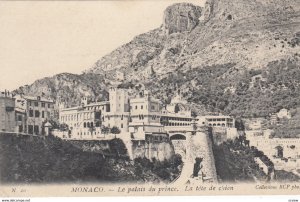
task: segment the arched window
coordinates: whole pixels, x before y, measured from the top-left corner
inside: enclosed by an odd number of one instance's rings
[[[84,122],[84,128],[86,128],[86,122]]]

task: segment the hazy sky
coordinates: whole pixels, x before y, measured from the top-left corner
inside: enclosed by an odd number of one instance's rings
[[[37,79],[63,72],[80,73],[84,70],[89,68],[99,59],[106,54],[123,44],[132,40],[137,35],[158,27],[162,24],[163,12],[166,7],[176,2],[190,2],[196,5],[203,5],[203,0],[177,1],[166,0],[160,1],[91,1],[87,2],[79,1],[44,1],[40,2],[34,1],[26,1],[0,2],[0,91],[6,89],[12,90],[22,85],[30,84]]]

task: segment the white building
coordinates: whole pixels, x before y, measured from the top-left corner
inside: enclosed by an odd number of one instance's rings
[[[162,110],[161,124],[164,125],[166,130],[168,131],[173,130],[176,128],[180,128],[180,130],[185,130],[190,131],[194,129],[195,119],[190,115],[192,114],[191,109],[187,106],[187,102],[181,98],[183,97],[178,93],[171,101],[171,103],[169,104],[164,108]]]
[[[141,93],[138,97],[130,99],[130,109],[131,107],[130,114],[129,131],[131,135],[134,139],[145,139],[145,134],[158,133],[164,132],[164,128],[162,124],[160,123],[161,113],[161,105],[160,101],[151,97],[148,91],[145,91]]]
[[[116,126],[120,131],[120,135],[125,135],[128,133],[129,115],[129,97],[128,93],[126,89],[111,88],[109,91],[109,101],[89,103],[87,98],[83,98],[80,106],[69,108],[61,108],[59,115],[60,123],[64,123],[68,125],[69,131],[68,138],[75,139],[100,139],[107,138],[111,135],[109,131],[102,133],[102,128],[107,127],[111,129]]]
[[[128,139],[145,140],[145,136],[151,134],[158,134],[173,131],[192,131],[197,129],[197,122],[199,127],[203,125],[226,128],[226,138],[231,138],[236,135],[236,130],[234,127],[234,119],[228,116],[218,115],[220,116],[191,117],[191,109],[187,106],[187,102],[178,94],[172,99],[171,103],[163,107],[160,101],[152,97],[148,91],[144,90],[137,96],[133,97],[127,89],[111,88],[109,91],[109,101],[102,102],[88,103],[87,99],[83,98],[81,106],[70,108],[61,108],[59,116],[60,118],[60,123],[64,123],[68,125],[69,131],[67,135],[64,131],[63,138],[80,139],[107,139],[111,130],[104,134],[103,127],[111,129],[116,127],[120,130],[120,134],[114,136],[116,137],[128,140]]]
[[[59,119],[61,124],[63,123],[68,125],[69,132],[66,136],[65,132],[64,135],[71,139],[96,139],[101,136],[101,128],[100,128],[105,121],[105,114],[110,110],[109,102],[102,102],[88,103],[87,98],[83,98],[81,102],[81,106],[74,107],[70,108],[64,108],[60,109],[59,115]]]
[[[113,88],[112,87],[109,91],[109,104],[110,108],[109,112],[105,115],[106,123],[104,123],[106,126],[110,128],[116,127],[120,128],[121,134],[128,133],[128,128],[130,112],[130,99],[129,94],[127,89]]]
[[[235,119],[229,116],[226,116],[221,114],[219,115],[211,115],[201,116],[197,117],[198,122],[197,120],[199,126],[204,126],[215,127],[219,127],[234,128],[235,126]]]

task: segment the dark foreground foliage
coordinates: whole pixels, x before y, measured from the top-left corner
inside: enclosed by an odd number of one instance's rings
[[[174,181],[179,175],[181,171],[179,166],[182,166],[182,161],[181,156],[175,154],[170,160],[166,160],[162,162],[155,160],[157,159],[152,159],[152,161],[146,158],[136,158],[134,161],[135,171],[136,175],[142,178],[145,176],[149,175],[149,173],[152,173],[158,177],[152,179],[152,182],[159,182],[159,178],[166,182]],[[147,179],[144,180],[147,181]]]
[[[74,142],[65,141],[55,137],[51,136],[45,138],[25,136],[18,136],[7,134],[0,134],[0,179],[1,183],[59,183],[61,182],[66,183],[95,182],[99,183],[103,182],[107,183],[112,182],[126,182],[130,183],[145,182],[147,178],[155,177],[158,181],[166,180],[149,171],[146,175],[136,175],[136,168],[124,153],[124,147],[120,146],[121,142],[117,139],[108,141],[109,148],[104,154],[97,151],[85,150],[79,145],[74,145]],[[90,143],[95,145],[95,142]],[[85,146],[89,144],[84,143]],[[109,153],[111,155],[105,155]],[[165,169],[169,169],[167,166]]]

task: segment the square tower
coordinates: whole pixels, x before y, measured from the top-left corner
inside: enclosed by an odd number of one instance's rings
[[[126,89],[112,88],[109,91],[110,110],[113,113],[118,113],[129,112],[129,97],[128,92]]]

